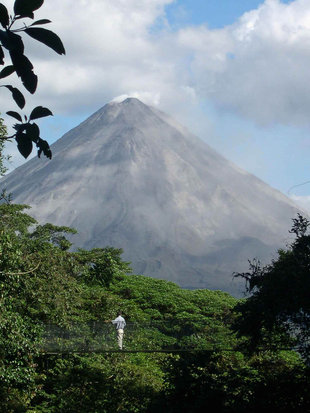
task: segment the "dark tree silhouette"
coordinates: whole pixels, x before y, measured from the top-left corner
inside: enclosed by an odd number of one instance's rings
[[[47,19],[43,19],[35,21],[31,24],[27,26],[24,21],[22,27],[16,27],[19,22],[24,18],[34,19],[34,11],[40,8],[45,0],[15,0],[13,10],[13,14],[9,14],[7,7],[0,2],[0,23],[3,29],[0,29],[0,65],[4,66],[7,59],[10,59],[11,64],[6,65],[0,72],[0,79],[4,79],[15,73],[20,79],[26,90],[32,94],[34,94],[37,88],[38,78],[34,72],[34,68],[28,57],[25,56],[23,38],[19,35],[25,33],[32,38],[44,44],[52,49],[60,55],[65,54],[65,50],[61,40],[55,33],[40,26],[50,23],[51,21]],[[41,106],[37,106],[31,112],[29,116],[23,116],[14,110],[5,112],[10,116],[20,122],[14,125],[15,133],[11,136],[0,139],[16,139],[18,150],[26,159],[33,150],[33,144],[35,144],[38,150],[38,157],[42,153],[47,157],[51,159],[52,155],[48,142],[40,137],[40,130],[37,124],[33,121],[40,118],[52,115],[52,112],[48,108]],[[0,85],[10,91],[15,102],[20,109],[24,108],[26,102],[23,93],[18,89],[9,84]]]
[[[252,263],[249,272],[235,275],[245,279],[247,283],[247,291],[252,294],[248,299],[238,305],[237,309],[241,314],[235,326],[240,335],[249,336],[252,349],[256,349],[265,344],[273,337],[278,337],[279,340],[287,339],[293,343],[309,364],[310,362],[310,237],[309,232],[310,222],[299,214],[297,218],[293,220],[293,225],[291,231],[297,238],[287,250],[279,250],[277,259],[267,266],[262,268],[257,262]]]

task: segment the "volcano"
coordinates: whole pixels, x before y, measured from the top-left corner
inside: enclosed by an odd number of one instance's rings
[[[74,248],[80,247],[87,248],[113,246],[124,250],[123,258],[131,262],[134,272],[175,282],[185,288],[197,288],[220,289],[239,296],[244,283],[232,278],[232,272],[248,270],[248,259],[257,258],[267,263],[279,247],[284,246],[292,220],[299,211],[292,201],[254,176],[238,168],[166,114],[132,97],[120,102],[112,102],[107,104],[52,145],[53,160],[33,158],[0,180],[0,186],[12,193],[14,202],[31,205],[31,214],[41,223],[47,222],[74,227],[79,231],[72,239]]]

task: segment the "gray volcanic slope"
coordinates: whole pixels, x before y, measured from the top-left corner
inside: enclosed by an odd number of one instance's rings
[[[292,220],[298,211],[297,207],[287,198],[258,179],[233,165],[165,114],[131,97],[120,103],[109,103],[52,145],[53,155],[52,161],[34,158],[11,173],[0,182],[2,187],[6,187],[13,195],[14,202],[32,205],[32,213],[39,221],[75,227],[80,233],[73,238],[74,246],[88,248],[110,245],[124,249],[124,258],[132,262],[134,272],[173,281],[186,288],[199,288],[222,289],[238,295],[241,288],[240,282],[232,280],[232,271],[248,270],[248,258],[269,259],[279,246],[284,246]]]

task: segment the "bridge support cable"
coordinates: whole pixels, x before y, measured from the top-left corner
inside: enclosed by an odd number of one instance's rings
[[[43,326],[42,342],[39,350],[41,354],[49,355],[66,354],[107,353],[162,353],[207,352],[229,352],[240,351],[237,346],[238,341],[235,335],[224,325],[223,321],[210,317],[210,321],[180,320],[163,320],[148,322],[128,322],[125,330],[123,350],[118,350],[116,329],[111,323],[97,321],[86,323],[74,323],[65,327],[50,325]],[[293,350],[289,348],[266,348],[261,350]]]

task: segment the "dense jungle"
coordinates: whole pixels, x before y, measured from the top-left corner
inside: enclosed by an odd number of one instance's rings
[[[206,411],[229,412],[298,412],[310,410],[307,334],[309,318],[305,287],[307,282],[309,259],[309,236],[305,233],[308,223],[301,217],[295,221],[296,242],[286,251],[280,251],[278,260],[263,269],[253,263],[249,273],[238,275],[244,277],[251,292],[249,298],[237,299],[221,291],[197,290],[184,290],[173,283],[131,273],[130,264],[121,259],[121,250],[110,247],[72,252],[66,235],[75,231],[66,227],[56,227],[50,224],[38,225],[27,212],[27,206],[14,204],[4,199],[0,207],[0,376],[1,412],[160,412],[195,412]],[[123,351],[118,351],[115,331],[110,321],[120,310],[127,321]],[[291,289],[285,292],[285,283],[291,283]]]

